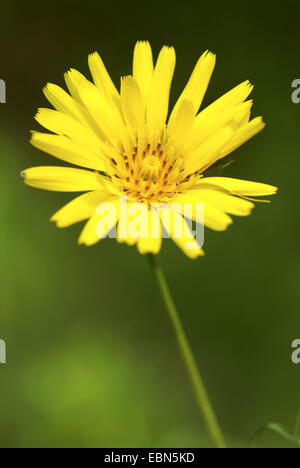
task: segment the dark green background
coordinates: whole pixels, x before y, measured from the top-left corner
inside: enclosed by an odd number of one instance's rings
[[[291,363],[291,341],[300,336],[299,289],[299,178],[300,160],[299,147],[300,105],[291,103],[291,81],[300,77],[299,32],[299,3],[286,1],[282,4],[271,2],[121,2],[101,1],[67,2],[62,0],[49,2],[28,2],[22,5],[6,1],[1,4],[1,78],[7,82],[7,104],[0,106],[0,140],[1,162],[0,204],[1,214],[0,242],[1,256],[0,283],[1,292],[0,337],[7,342],[7,366],[0,365],[0,446],[5,447],[204,447],[211,446],[197,410],[171,331],[146,261],[136,250],[109,240],[90,248],[78,247],[76,243],[81,225],[59,231],[49,220],[49,216],[73,196],[35,190],[24,186],[19,176],[21,169],[41,164],[56,164],[55,160],[31,147],[28,142],[29,130],[37,127],[32,119],[38,106],[47,106],[41,90],[48,81],[63,85],[63,72],[72,66],[87,74],[87,54],[95,50],[100,52],[116,84],[120,76],[130,73],[133,47],[137,39],[150,39],[155,55],[163,44],[175,45],[177,64],[172,92],[174,102],[200,54],[208,48],[217,53],[217,65],[204,104],[209,103],[243,80],[250,79],[254,84],[254,115],[263,115],[267,125],[264,131],[236,152],[237,162],[224,171],[224,175],[279,185],[280,191],[270,205],[259,204],[250,218],[238,218],[225,234],[206,230],[205,259],[190,261],[166,239],[160,257],[223,428],[231,446],[242,446],[259,426],[274,419],[292,430],[300,407],[300,366]],[[267,447],[292,446],[276,436],[267,434],[260,438],[259,445]]]

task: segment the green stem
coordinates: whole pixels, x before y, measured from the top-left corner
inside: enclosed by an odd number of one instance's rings
[[[217,448],[226,448],[225,441],[210,401],[200,373],[186,335],[178,313],[167,284],[164,274],[157,261],[156,256],[152,254],[148,254],[149,263],[156,279],[164,303],[173,327],[181,354],[194,391],[199,408],[204,418],[209,433]]]

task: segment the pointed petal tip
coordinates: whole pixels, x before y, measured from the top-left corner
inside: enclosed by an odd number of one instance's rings
[[[31,130],[30,133],[29,143],[32,144],[33,144],[33,140],[35,139],[36,133],[38,133],[37,131],[33,130]]]
[[[161,48],[160,53],[167,53],[172,55],[172,58],[175,58],[176,56],[175,50],[174,46],[165,45]]]
[[[266,121],[265,123],[262,116],[259,116],[254,119],[253,120],[257,119],[257,123],[261,128],[262,131],[266,126]]]
[[[192,250],[185,250],[184,252],[189,259],[195,260],[199,258],[203,258],[205,256],[205,252],[201,249],[200,248],[194,251]]]
[[[66,225],[62,222],[60,222],[57,218],[56,220],[53,216],[52,218],[51,216],[50,221],[51,222],[55,224],[56,228],[61,229],[68,227],[68,225]]]
[[[48,82],[44,85],[43,90],[44,94],[45,92],[50,91],[54,89],[56,89],[59,87],[55,84],[50,82]]]
[[[278,193],[279,189],[278,187],[270,185],[269,188],[270,186],[270,191],[269,195],[273,195]]]
[[[145,40],[142,39],[137,41],[136,40],[135,47],[140,46],[150,46],[150,42],[149,41],[145,39]]]
[[[81,233],[77,241],[77,244],[80,246],[87,245],[84,239],[83,238],[83,233]]]
[[[208,49],[202,54],[201,58],[204,59],[211,59],[215,60],[216,58],[216,53]]]
[[[96,51],[92,51],[94,52],[89,53],[88,57],[91,58],[97,56],[99,56],[99,53]]]

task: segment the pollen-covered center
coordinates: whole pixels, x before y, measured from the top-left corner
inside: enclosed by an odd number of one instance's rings
[[[144,160],[141,162],[140,167],[140,172],[141,178],[145,181],[151,181],[155,184],[158,179],[160,174],[162,164],[160,158],[155,155],[149,155],[151,156],[146,156]]]
[[[123,148],[121,152],[111,159],[111,163],[108,172],[111,179],[118,191],[125,194],[132,199],[149,202],[156,201],[168,201],[185,185],[190,183],[190,179],[185,170],[183,153],[174,143],[165,138],[164,142],[155,144],[145,143],[143,144],[138,140],[136,145],[131,148]]]

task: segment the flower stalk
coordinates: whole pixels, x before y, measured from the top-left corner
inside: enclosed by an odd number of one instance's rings
[[[180,318],[172,297],[163,272],[157,261],[157,257],[152,254],[147,254],[149,263],[156,280],[166,309],[172,325],[180,352],[187,372],[196,398],[197,403],[206,424],[207,429],[217,449],[218,448],[226,448],[225,441],[216,416],[211,403],[201,375]]]

